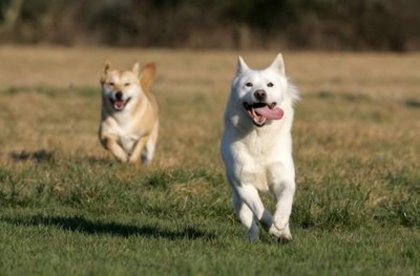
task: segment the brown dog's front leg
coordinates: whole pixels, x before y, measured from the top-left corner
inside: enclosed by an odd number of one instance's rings
[[[114,139],[110,138],[105,138],[101,140],[101,141],[104,147],[112,153],[119,161],[123,162],[127,162],[128,158],[128,156],[127,154],[118,143]]]
[[[145,137],[140,138],[136,144],[134,149],[132,153],[129,158],[128,162],[129,162],[132,164],[138,164],[140,157],[141,154],[146,143],[148,139],[148,136],[143,136]]]

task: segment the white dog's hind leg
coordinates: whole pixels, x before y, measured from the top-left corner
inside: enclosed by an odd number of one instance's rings
[[[277,236],[284,240],[291,240],[292,238],[289,227],[289,219],[291,214],[294,194],[295,190],[294,171],[293,166],[287,168],[281,164],[276,164],[270,167],[270,178],[271,186],[276,198],[277,202],[276,206],[276,210],[273,217],[273,223],[277,231]]]
[[[274,220],[276,227],[281,228],[279,229],[283,228],[288,225],[289,219],[291,213],[294,193],[294,186],[292,189],[289,185],[291,184],[287,185],[284,185],[282,188],[276,189],[275,193],[277,200],[276,211],[274,215]]]
[[[281,184],[277,186],[273,189],[277,199],[276,210],[274,214],[273,219],[275,227],[279,230],[279,238],[286,240],[291,240],[292,238],[289,227],[289,220],[292,208],[293,198],[295,189],[295,185],[294,181],[286,181]]]
[[[248,231],[248,236],[250,241],[254,241],[258,239],[259,233],[259,229],[254,215],[250,208],[245,204],[234,190],[232,192],[232,203],[233,207],[241,222],[247,227]]]

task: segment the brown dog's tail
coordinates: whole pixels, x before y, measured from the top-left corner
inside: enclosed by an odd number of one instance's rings
[[[141,68],[140,75],[140,83],[143,90],[143,91],[148,92],[150,91],[150,87],[154,80],[156,75],[156,67],[155,63],[147,63],[146,65]]]

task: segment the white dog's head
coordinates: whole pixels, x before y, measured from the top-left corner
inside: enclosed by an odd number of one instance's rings
[[[146,64],[141,70],[138,63],[134,64],[131,70],[122,71],[117,69],[112,69],[110,62],[106,61],[101,78],[102,94],[106,105],[111,107],[115,111],[122,111],[129,105],[140,100],[146,91],[147,93],[155,76],[155,65],[151,63]]]
[[[285,112],[280,106],[285,99],[289,99],[293,101],[297,95],[291,95],[289,90],[289,84],[285,72],[284,62],[281,54],[278,54],[271,65],[265,69],[261,70],[254,70],[249,68],[243,59],[239,56],[236,74],[232,82],[232,87],[231,96],[236,104],[241,105],[242,110],[256,126],[260,127],[265,125],[267,121],[274,120],[281,120]]]

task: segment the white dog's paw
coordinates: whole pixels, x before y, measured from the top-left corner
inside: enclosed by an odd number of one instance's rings
[[[292,240],[292,236],[290,232],[289,225],[287,224],[283,229],[282,227],[281,229],[272,224],[268,231],[269,234],[273,235],[278,238],[279,242],[284,243],[286,243]]]
[[[287,233],[285,233],[281,234],[279,238],[278,239],[279,242],[283,244],[287,243],[291,241],[292,241],[292,236],[290,232],[290,231]]]

